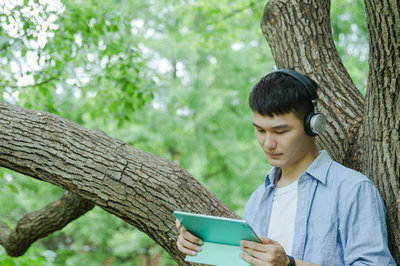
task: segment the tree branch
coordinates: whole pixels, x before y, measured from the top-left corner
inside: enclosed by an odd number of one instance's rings
[[[52,76],[49,78],[41,81],[37,83],[21,86],[19,86],[15,84],[0,84],[0,87],[9,87],[14,89],[18,89],[29,88],[40,86],[48,83],[59,78],[63,70],[65,65],[64,65],[62,69],[61,69],[57,75]]]
[[[233,10],[225,15],[219,20],[211,22],[205,25],[206,26],[208,26],[220,23],[234,16],[235,15],[255,6],[255,5],[260,2],[254,1],[250,1],[248,4],[240,8],[237,8]]]
[[[46,112],[30,110],[0,102],[0,165],[13,170],[61,187],[82,197],[127,222],[146,234],[153,239],[168,252],[179,264],[184,264],[184,256],[177,248],[176,243],[177,231],[175,227],[175,218],[172,214],[174,210],[188,211],[213,215],[238,218],[238,215],[233,212],[187,172],[176,164],[135,148],[119,140],[110,137],[100,131],[86,129],[72,122]]]
[[[93,208],[95,206],[88,201],[70,192],[66,192],[60,199],[49,204],[41,210],[29,213],[20,219],[15,229],[11,229],[4,223],[0,222],[0,243],[5,249],[8,255],[14,257],[22,256],[26,251],[35,241],[63,228],[65,226],[72,221],[78,218]]]
[[[251,1],[247,4],[249,5],[246,5],[240,8],[235,9],[231,12],[227,14],[222,18],[220,22],[229,18],[250,8],[257,4],[259,2],[255,1]]]

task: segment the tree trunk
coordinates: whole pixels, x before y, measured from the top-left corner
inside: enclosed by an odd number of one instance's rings
[[[372,179],[380,191],[386,203],[389,234],[389,246],[396,261],[400,264],[400,186],[399,182],[400,148],[400,123],[398,117],[400,113],[400,78],[399,74],[400,60],[400,22],[398,1],[366,1],[368,23],[370,34],[370,69],[367,96],[363,97],[353,84],[337,53],[332,37],[329,17],[330,1],[293,0],[270,0],[266,5],[261,23],[261,27],[270,46],[278,68],[292,67],[313,78],[320,84],[318,105],[320,110],[328,116],[327,131],[318,138],[317,142],[320,147],[326,149],[335,160],[364,173]]]
[[[183,257],[176,247],[176,239],[177,233],[172,212],[176,210],[190,211],[230,217],[238,217],[184,170],[175,164],[137,149],[123,142],[107,136],[101,131],[88,130],[74,123],[48,113],[24,109],[0,102],[0,165],[13,170],[61,187],[78,195],[122,219],[148,235],[164,248],[179,262],[183,262]]]
[[[319,100],[317,104],[320,112],[327,114],[327,132],[317,139],[317,144],[328,151],[338,162],[343,163],[353,168],[360,169],[359,162],[354,157],[353,146],[357,133],[356,129],[362,121],[364,104],[364,100],[361,94],[355,86],[342,63],[334,44],[331,32],[330,19],[330,1],[289,1],[277,1],[271,0],[266,5],[261,22],[261,28],[269,44],[278,68],[294,68],[314,79],[321,86],[318,90]]]
[[[389,232],[389,244],[393,255],[398,264],[400,264],[400,121],[399,117],[400,113],[400,8],[399,1],[392,0],[388,1],[370,0],[365,2],[370,39],[369,44],[370,49],[369,64],[369,71],[364,124],[362,130],[361,146],[363,150],[363,170],[375,183],[379,189],[385,201],[387,208],[387,221]]]

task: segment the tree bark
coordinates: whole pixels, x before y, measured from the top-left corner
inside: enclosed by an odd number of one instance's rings
[[[400,65],[399,44],[400,29],[398,1],[365,1],[370,35],[370,68],[367,93],[365,99],[354,85],[339,57],[332,38],[329,13],[330,1],[293,0],[270,0],[266,5],[261,22],[261,28],[270,46],[278,68],[292,67],[313,78],[320,84],[318,105],[320,110],[328,116],[327,131],[316,139],[319,147],[327,150],[335,160],[347,166],[362,172],[372,179],[381,193],[386,204],[389,235],[389,246],[396,261],[400,264],[400,186],[399,182],[400,152],[400,123],[398,117],[400,113],[400,83],[399,69]]]
[[[361,123],[363,116],[364,100],[361,94],[355,86],[342,63],[334,44],[331,32],[330,19],[330,2],[325,0],[321,1],[306,0],[302,1],[293,1],[289,0],[283,1],[270,0],[266,5],[261,22],[261,28],[270,47],[278,68],[294,68],[302,73],[307,75],[316,81],[321,86],[318,90],[319,99],[317,104],[319,111],[327,115],[327,132],[317,139],[317,144],[328,151],[337,161],[355,169],[360,169],[359,163],[354,152],[354,146],[358,133],[356,129]]]
[[[400,121],[399,117],[400,113],[400,10],[399,1],[389,1],[369,0],[365,3],[369,33],[370,37],[369,42],[370,51],[369,60],[369,72],[366,99],[365,117],[362,129],[361,146],[363,150],[363,170],[377,185],[385,201],[387,208],[387,221],[389,232],[389,244],[396,261],[400,265]]]
[[[15,229],[11,229],[4,223],[0,222],[0,244],[5,248],[8,255],[15,257],[22,256],[26,251],[35,241],[61,229],[69,223],[83,215],[94,207],[90,202],[70,192],[66,192],[59,200],[49,204],[41,210],[29,213],[20,219]]]
[[[63,188],[76,194],[122,219],[148,235],[166,250],[179,262],[183,263],[184,256],[176,248],[176,237],[175,220],[172,214],[173,210],[182,210],[229,217],[238,217],[203,186],[184,170],[174,163],[162,159],[135,148],[121,141],[109,137],[100,131],[86,129],[74,123],[45,112],[24,109],[4,103],[0,103],[0,166],[2,166]]]

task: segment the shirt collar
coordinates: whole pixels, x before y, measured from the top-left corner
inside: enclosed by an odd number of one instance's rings
[[[281,175],[281,168],[277,167],[273,167],[269,172],[266,177],[265,180],[265,187],[266,189],[269,185],[274,184],[278,181]]]
[[[323,184],[325,184],[327,176],[327,173],[330,166],[333,161],[329,155],[325,150],[321,150],[318,156],[313,162],[306,170],[305,172],[319,181]],[[277,167],[273,167],[267,175],[265,179],[265,187],[267,187],[272,184],[275,184],[279,179],[281,175],[281,168]]]

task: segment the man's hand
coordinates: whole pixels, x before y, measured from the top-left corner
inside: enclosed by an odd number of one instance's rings
[[[203,244],[202,240],[188,232],[185,228],[179,221],[180,220],[176,219],[176,226],[178,230],[179,234],[177,242],[177,246],[180,251],[185,254],[193,256],[197,254],[197,252],[201,251],[201,247],[199,246]]]
[[[272,265],[287,266],[289,262],[289,258],[288,258],[284,249],[279,243],[268,238],[260,237],[261,243],[250,241],[241,241],[241,246],[239,247],[250,255],[244,253],[240,253],[240,257],[249,263],[253,265],[258,266]]]

